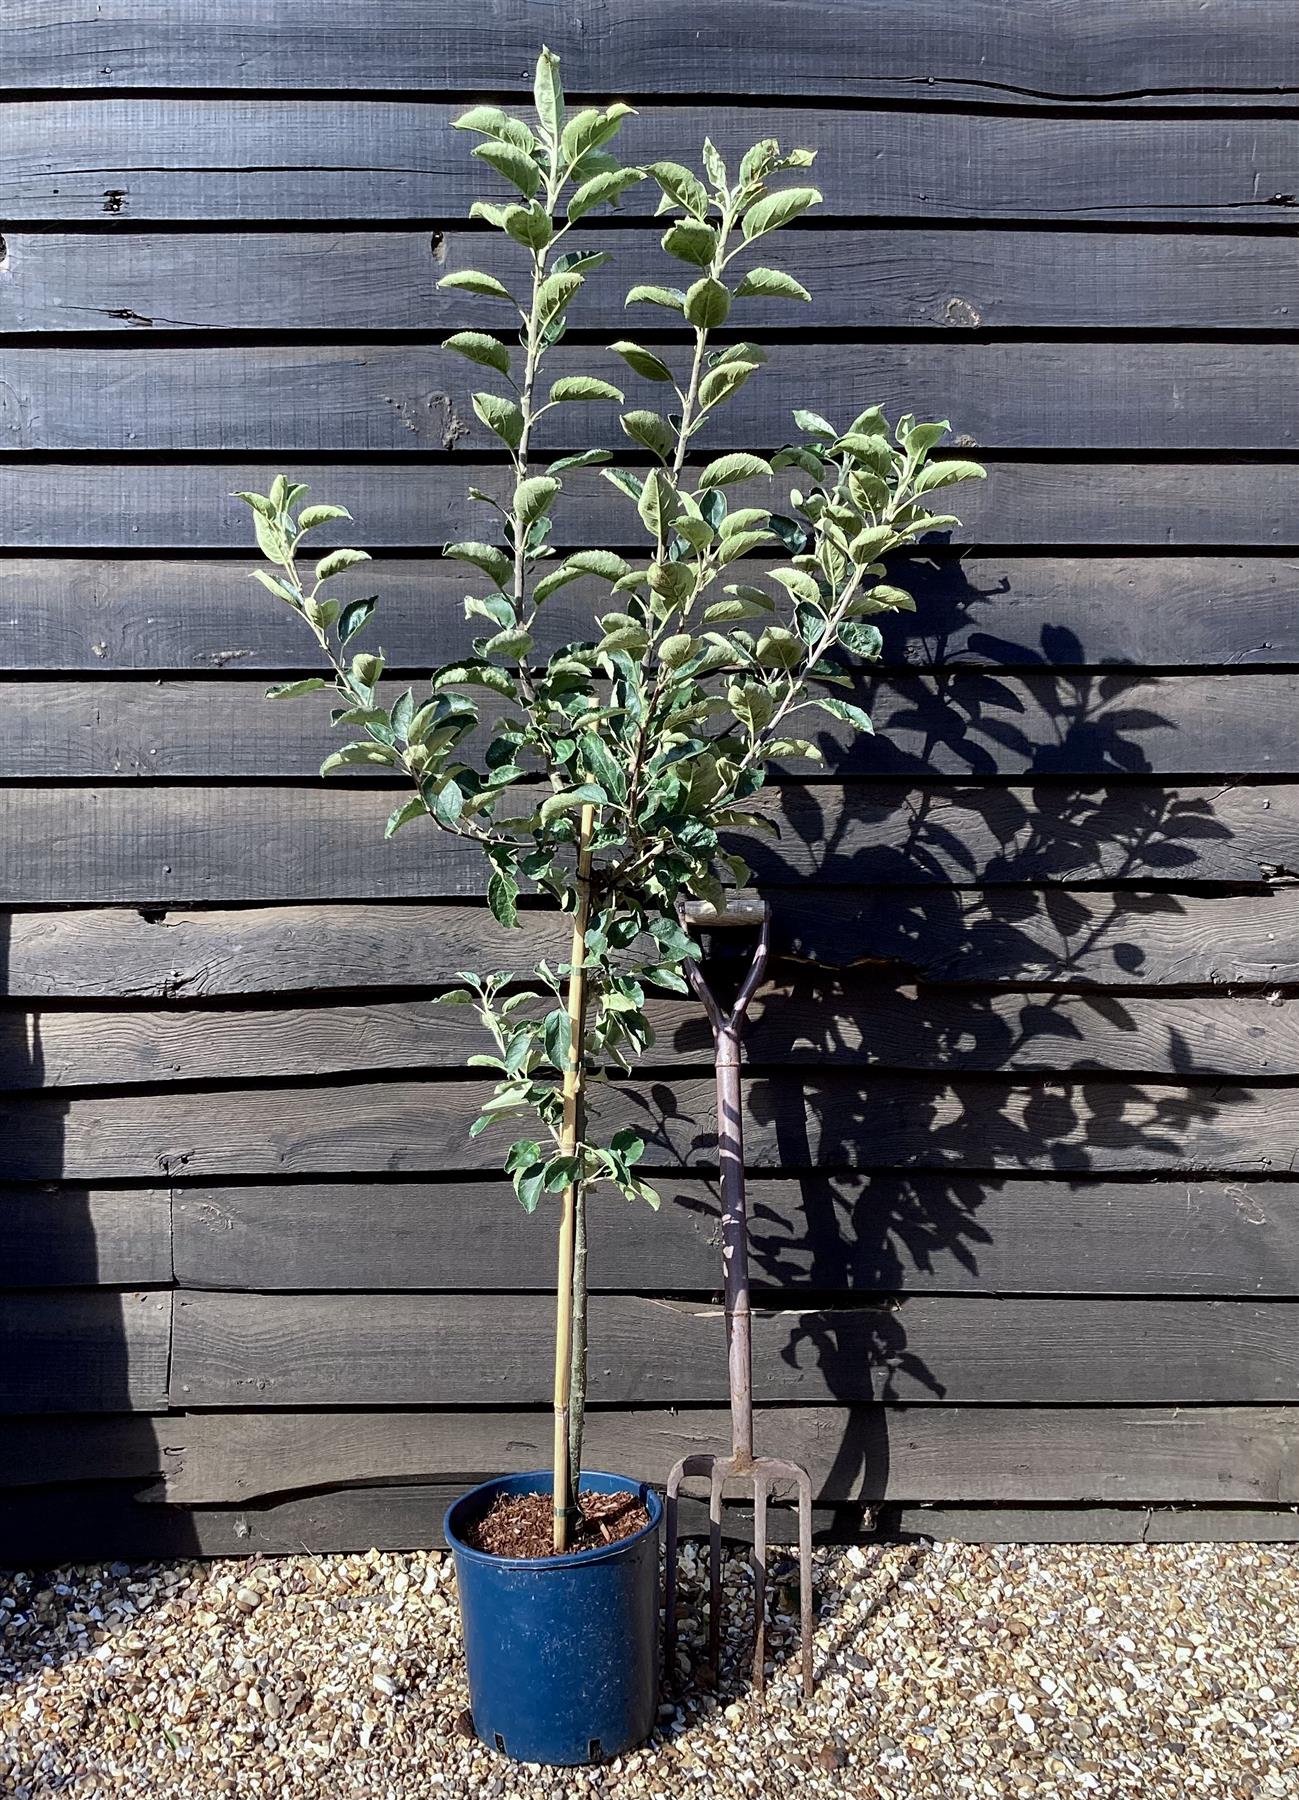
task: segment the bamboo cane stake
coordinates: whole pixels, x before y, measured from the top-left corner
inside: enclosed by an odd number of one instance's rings
[[[566,1552],[576,1512],[573,1482],[577,1473],[570,1461],[569,1424],[574,1323],[573,1314],[576,1226],[580,1183],[570,1184],[564,1191],[558,1246],[557,1311],[554,1375],[553,1540],[556,1553]],[[563,1113],[561,1131],[561,1155],[575,1155],[578,1142],[583,1080],[583,1052],[586,1003],[585,943],[591,908],[591,841],[594,824],[594,808],[587,804],[581,808],[578,839],[577,898],[571,947],[567,1007],[570,1029],[570,1042],[563,1082]]]

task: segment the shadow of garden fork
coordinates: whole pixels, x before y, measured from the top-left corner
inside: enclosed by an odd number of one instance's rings
[[[721,1514],[724,1485],[731,1479],[751,1481],[754,1499],[754,1539],[752,1566],[756,1615],[752,1679],[754,1695],[761,1697],[765,1684],[766,1572],[767,1503],[772,1486],[789,1483],[797,1488],[803,1692],[810,1699],[813,1691],[812,1494],[808,1471],[788,1460],[753,1455],[752,1343],[740,1064],[740,1034],[744,1016],[765,971],[769,953],[770,907],[755,894],[736,894],[724,913],[700,901],[683,903],[678,909],[683,925],[709,930],[759,926],[759,938],[752,960],[730,1012],[724,1012],[695,958],[687,961],[686,971],[692,990],[705,1008],[714,1036],[722,1213],[722,1246],[732,1439],[731,1454],[692,1454],[676,1463],[667,1483],[664,1655],[667,1681],[675,1680],[678,1503],[681,1481],[692,1476],[709,1478],[709,1660],[715,1672],[719,1668],[721,1613]]]

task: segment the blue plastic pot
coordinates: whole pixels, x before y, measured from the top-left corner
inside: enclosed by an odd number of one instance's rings
[[[649,1735],[657,1710],[660,1498],[649,1486],[607,1473],[584,1471],[580,1488],[597,1493],[634,1491],[647,1509],[650,1523],[637,1534],[608,1545],[552,1558],[504,1558],[472,1549],[464,1535],[501,1494],[552,1493],[552,1476],[548,1470],[501,1477],[470,1490],[450,1506],[443,1529],[454,1554],[474,1726],[482,1741],[520,1761],[573,1766],[606,1760],[637,1746]]]

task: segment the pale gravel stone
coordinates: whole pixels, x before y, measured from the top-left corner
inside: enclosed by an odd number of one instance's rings
[[[716,1683],[700,1665],[704,1637],[694,1607],[703,1560],[691,1543],[683,1547],[683,1691],[664,1701],[651,1745],[600,1769],[563,1772],[510,1763],[464,1734],[465,1693],[449,1557],[433,1554],[298,1557],[132,1567],[120,1564],[0,1576],[0,1794],[26,1800],[56,1795],[82,1800],[432,1800],[552,1800],[764,1799],[796,1782],[801,1797],[955,1800],[1214,1796],[1216,1800],[1289,1800],[1299,1792],[1299,1551],[1273,1546],[871,1546],[818,1554],[817,1696],[809,1709],[798,1698],[796,1603],[789,1568],[775,1570],[769,1703],[756,1713],[746,1697],[745,1562],[729,1557],[724,1586],[732,1608]]]

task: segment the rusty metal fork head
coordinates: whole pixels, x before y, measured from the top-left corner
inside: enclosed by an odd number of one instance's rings
[[[813,1689],[812,1490],[807,1471],[785,1459],[728,1455],[696,1454],[680,1459],[671,1472],[666,1490],[665,1667],[669,1683],[675,1676],[677,1580],[678,1512],[681,1483],[690,1476],[709,1479],[709,1663],[715,1672],[720,1666],[721,1612],[721,1518],[725,1483],[736,1478],[752,1482],[754,1511],[754,1540],[750,1564],[754,1589],[755,1626],[752,1659],[752,1692],[760,1700],[765,1690],[767,1583],[766,1555],[767,1501],[773,1486],[791,1484],[798,1494],[798,1528],[801,1672],[804,1697],[811,1700]]]

